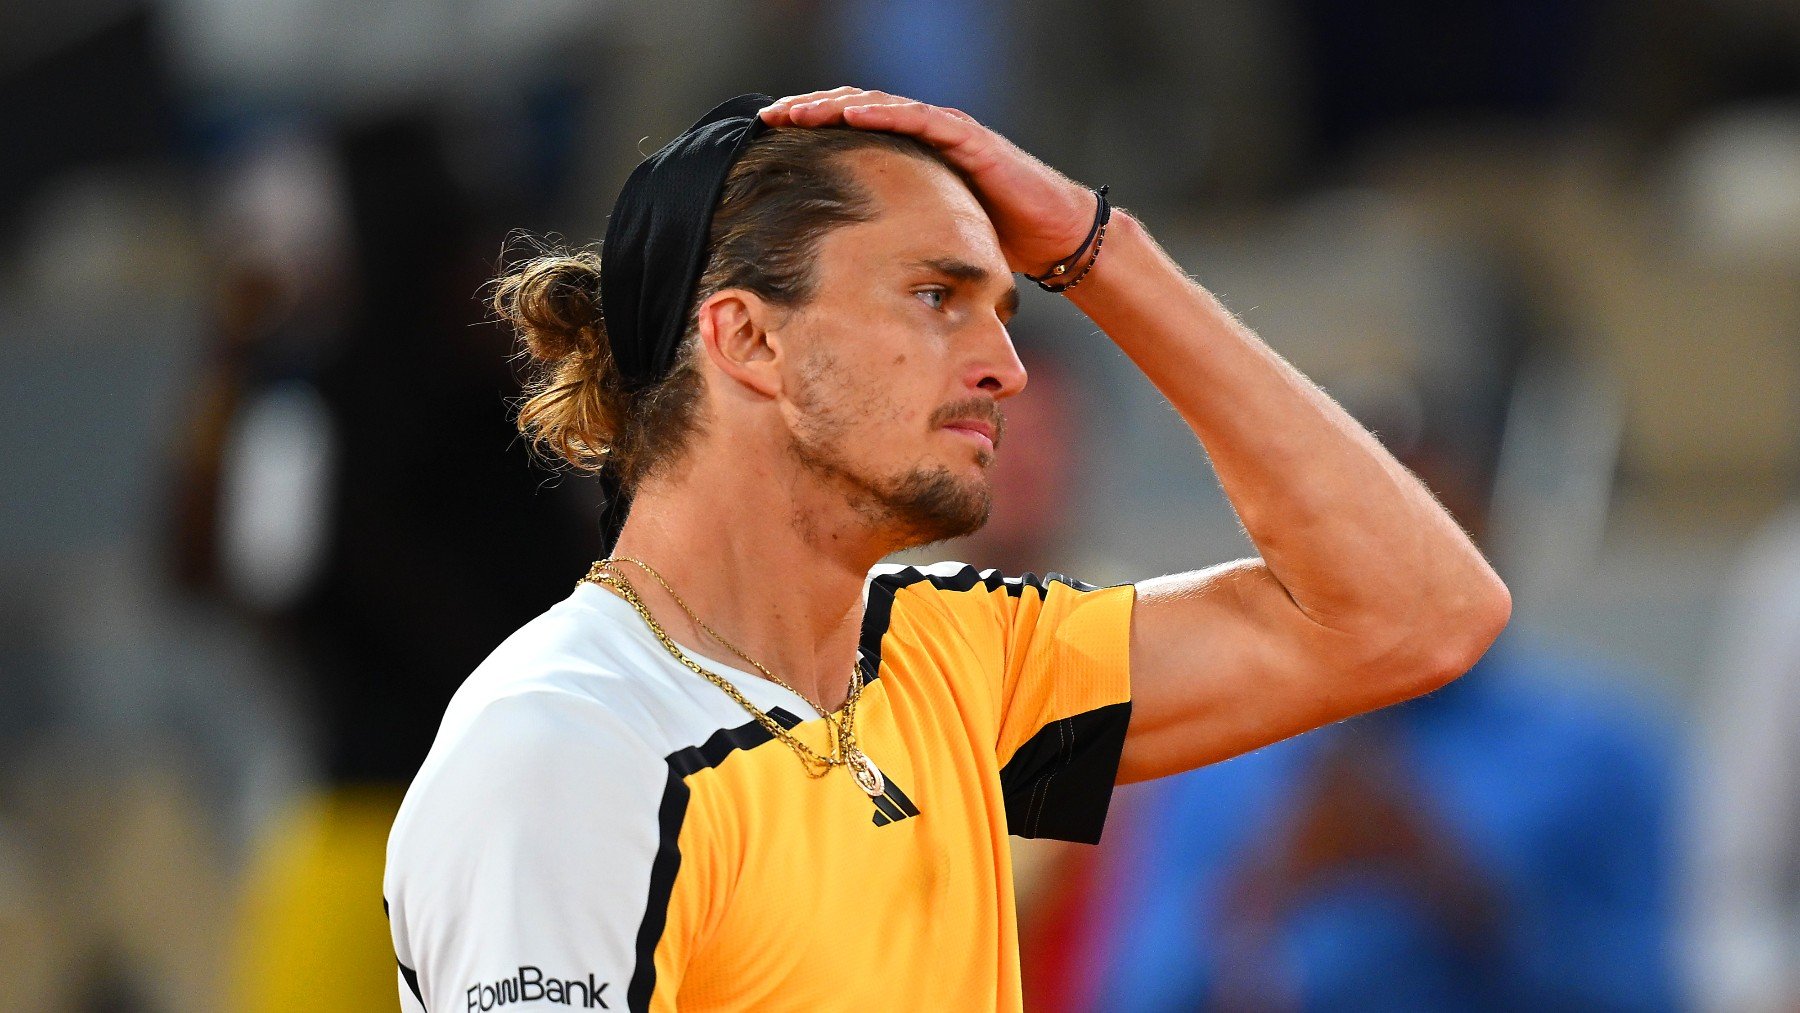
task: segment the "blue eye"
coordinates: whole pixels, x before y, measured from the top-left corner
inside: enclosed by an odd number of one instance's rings
[[[944,300],[947,295],[946,290],[939,288],[919,290],[913,294],[928,297],[935,297],[937,301],[930,304],[933,309],[942,309]]]

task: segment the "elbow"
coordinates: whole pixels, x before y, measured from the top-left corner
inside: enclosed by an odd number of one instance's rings
[[[1380,624],[1381,634],[1366,637],[1359,661],[1353,666],[1371,707],[1385,706],[1435,691],[1459,678],[1479,661],[1511,620],[1512,595],[1497,575],[1483,565],[1481,578],[1415,600],[1411,609]]]
[[[1440,599],[1431,609],[1417,640],[1415,679],[1419,693],[1429,692],[1448,684],[1466,673],[1481,659],[1510,622],[1513,605],[1509,589],[1490,568],[1483,566],[1480,578],[1459,593]]]

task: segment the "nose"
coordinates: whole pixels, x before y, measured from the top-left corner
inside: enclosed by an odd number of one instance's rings
[[[976,353],[970,361],[967,377],[970,386],[998,400],[1016,395],[1024,389],[1027,381],[1027,372],[1017,353],[1004,324],[996,317],[983,327],[981,340],[976,343]]]

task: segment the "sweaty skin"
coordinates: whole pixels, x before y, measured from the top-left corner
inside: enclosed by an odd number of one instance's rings
[[[863,579],[874,562],[928,534],[896,494],[910,482],[932,484],[945,502],[980,504],[992,455],[979,425],[1027,382],[1005,328],[1017,299],[1011,272],[1040,273],[1079,246],[1093,220],[1095,196],[961,112],[849,87],[782,99],[760,113],[771,126],[841,126],[913,134],[943,152],[960,173],[885,150],[844,155],[881,210],[874,220],[834,230],[820,245],[818,296],[801,310],[781,310],[740,289],[715,293],[698,308],[706,384],[704,431],[682,466],[640,488],[617,551],[655,562],[706,620],[796,686],[833,706],[842,700],[860,622]],[[1190,769],[1440,687],[1472,666],[1509,620],[1507,588],[1431,493],[1358,424],[1182,271],[1128,212],[1114,211],[1099,262],[1069,297],[1138,365],[1193,429],[1260,556],[1141,581],[1131,635],[1133,716],[1118,779],[1135,781]],[[708,642],[656,588],[645,597],[681,643]]]

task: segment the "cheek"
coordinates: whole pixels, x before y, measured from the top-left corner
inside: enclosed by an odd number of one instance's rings
[[[857,384],[850,392],[849,414],[852,425],[872,438],[885,443],[892,442],[907,422],[910,414],[904,399],[898,395],[889,377],[875,376]]]
[[[913,328],[872,312],[866,325],[850,333],[837,333],[821,341],[805,372],[811,395],[808,414],[827,416],[828,425],[811,427],[818,436],[828,427],[834,440],[856,444],[868,456],[909,456],[916,452],[930,414],[945,398],[941,376],[934,372],[934,346]]]
[[[816,370],[807,378],[802,395],[796,401],[799,417],[798,424],[807,441],[816,445],[832,444],[841,448],[859,448],[857,455],[875,454],[897,442],[896,437],[907,417],[904,401],[895,397],[891,384],[879,373],[836,358],[828,370]]]
[[[890,436],[904,427],[917,428],[935,405],[920,373],[925,358],[914,351],[892,351],[890,346],[875,355],[867,357],[846,376],[846,389],[861,423],[880,428]]]

